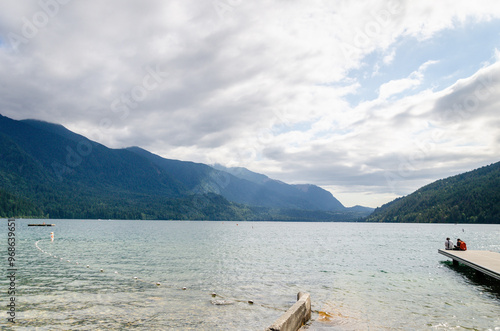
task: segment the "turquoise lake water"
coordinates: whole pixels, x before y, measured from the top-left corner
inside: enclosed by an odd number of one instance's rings
[[[500,330],[500,285],[486,278],[481,280],[466,266],[453,267],[447,258],[437,253],[437,249],[443,248],[446,236],[463,239],[470,249],[500,251],[500,225],[409,224],[262,222],[100,221],[93,220],[16,220],[16,322],[15,330],[96,330],[118,329],[153,330],[262,330],[271,324],[295,302],[297,292],[302,291],[311,293],[313,315],[310,330],[457,330],[461,329]],[[3,276],[0,284],[2,296],[0,328],[8,329],[13,326],[7,321],[8,281]],[[1,269],[7,275],[7,222],[2,221],[0,231]],[[56,223],[56,227],[27,227],[28,223],[43,223]],[[50,242],[50,232],[54,232],[55,240]]]

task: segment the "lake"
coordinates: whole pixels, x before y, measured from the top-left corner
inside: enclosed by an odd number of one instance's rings
[[[469,249],[500,251],[500,225],[444,224],[397,224],[294,222],[111,221],[86,220],[16,220],[16,329],[57,330],[121,329],[154,330],[262,330],[271,324],[293,304],[299,291],[310,292],[313,312],[310,330],[393,330],[500,329],[500,287],[497,282],[479,278],[466,266],[453,267],[451,261],[438,253],[448,235],[454,242],[458,237],[465,241]],[[0,326],[4,328],[11,325],[7,320],[8,280],[0,280],[2,316]],[[2,220],[1,231],[2,270],[7,274],[7,222]],[[56,227],[27,227],[28,223],[55,223]],[[54,242],[50,241],[50,232],[54,232]]]

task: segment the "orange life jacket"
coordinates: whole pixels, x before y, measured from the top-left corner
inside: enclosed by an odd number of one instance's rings
[[[467,249],[466,243],[462,241],[460,243],[460,250],[466,251]]]

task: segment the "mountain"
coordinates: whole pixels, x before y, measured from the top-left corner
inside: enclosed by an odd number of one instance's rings
[[[148,160],[183,183],[190,193],[197,194],[214,193],[222,196],[228,200],[234,202],[254,206],[274,208],[301,208],[302,206],[286,199],[286,197],[280,196],[260,185],[254,183],[234,176],[228,173],[214,169],[208,165],[197,163],[166,159],[137,147],[133,147],[127,149]]]
[[[291,201],[295,206],[299,206],[303,209],[331,211],[345,211],[346,209],[331,193],[317,186],[308,184],[291,185],[277,180],[271,179],[264,175],[253,172],[245,168],[237,167],[228,168],[218,164],[216,164],[211,167],[226,172],[234,176],[254,183],[260,185],[273,194],[284,197],[286,201]]]
[[[376,209],[366,220],[370,222],[393,222],[446,223],[500,223],[500,162],[468,172],[437,181],[421,188],[408,196],[397,199]]]
[[[3,193],[0,198],[3,202],[10,201],[10,205],[18,205],[18,201],[24,201],[42,211],[38,215],[24,214],[28,216],[49,216],[55,218],[142,218],[159,214],[173,216],[186,214],[181,205],[190,201],[178,201],[187,191],[182,183],[146,160],[127,150],[113,150],[75,134],[59,125],[36,121],[15,121],[0,115],[0,188]],[[7,194],[15,197],[7,200]]]
[[[106,189],[112,187],[118,190],[131,191],[138,193],[148,193],[153,191],[164,196],[177,196],[186,191],[182,184],[168,174],[162,171],[146,160],[140,158],[135,154],[123,149],[113,150],[73,133],[62,126],[38,121],[15,121],[2,116],[0,120],[0,127],[4,142],[15,147],[29,159],[29,164],[35,164],[38,173],[43,174],[43,182],[67,182],[79,188],[90,189]],[[31,175],[25,171],[23,177],[33,179]],[[22,161],[18,166],[23,166]]]
[[[254,179],[238,177],[228,172],[198,163],[166,159],[137,147],[122,149],[111,149],[68,130],[61,125],[32,120],[16,121],[0,115],[0,217],[19,216],[62,218],[191,219],[266,220],[352,220],[364,216],[343,207],[330,193],[312,185],[290,185],[269,179],[265,176],[253,173]],[[259,184],[257,177],[267,180]]]

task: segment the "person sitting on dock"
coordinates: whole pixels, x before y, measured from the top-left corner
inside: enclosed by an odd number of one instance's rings
[[[459,250],[466,251],[467,249],[465,242],[464,242],[459,239],[457,239],[457,244],[454,248],[454,250]]]
[[[445,249],[448,250],[452,250],[454,249],[454,245],[452,241],[451,241],[449,237],[447,239],[446,237],[445,245]]]

